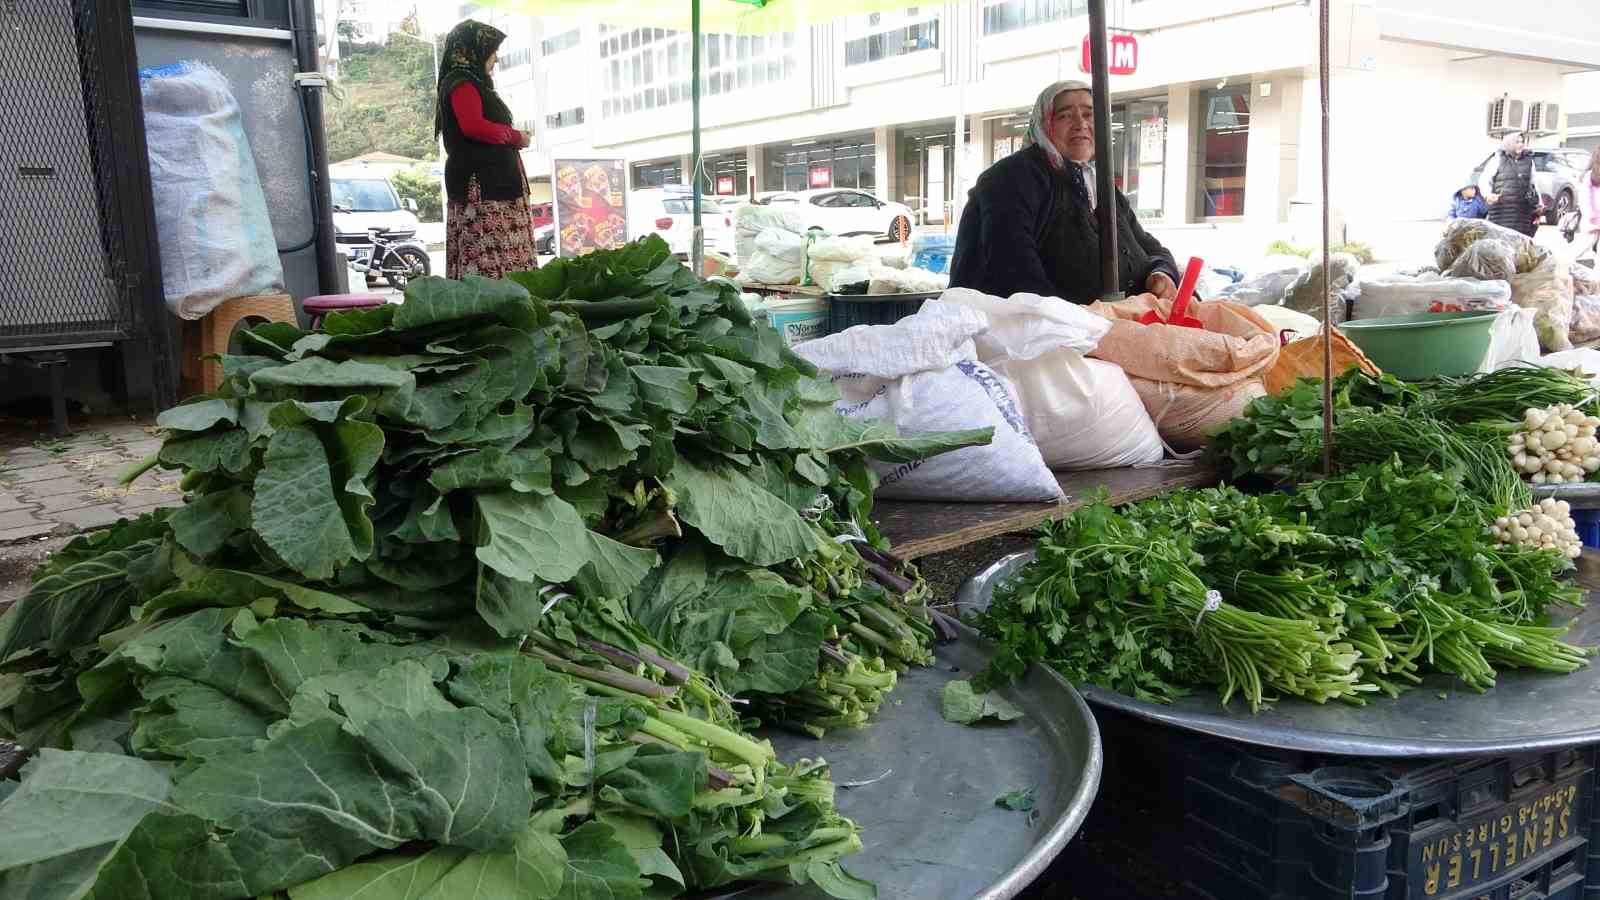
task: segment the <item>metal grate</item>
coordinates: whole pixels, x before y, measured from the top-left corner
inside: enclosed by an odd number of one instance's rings
[[[142,141],[112,138],[126,131],[127,123],[110,121],[112,115],[129,118],[124,96],[102,96],[102,92],[118,90],[127,78],[126,59],[108,59],[106,34],[97,34],[102,4],[79,0],[0,0],[0,122],[8,123],[0,131],[0,207],[8,223],[0,232],[0,282],[6,294],[0,304],[0,349],[134,337],[144,265],[129,265],[125,192],[141,187],[127,182],[130,152],[144,165]],[[147,246],[142,239],[135,242],[134,257]],[[120,38],[131,46],[131,33]]]

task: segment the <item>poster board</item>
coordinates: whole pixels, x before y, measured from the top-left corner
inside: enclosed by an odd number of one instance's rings
[[[627,185],[626,163],[620,159],[557,159],[553,164],[554,208],[557,256],[563,258],[580,256],[597,249],[617,249],[626,244],[628,235],[625,200]]]

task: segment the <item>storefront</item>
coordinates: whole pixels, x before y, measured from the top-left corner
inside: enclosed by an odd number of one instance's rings
[[[795,191],[819,188],[846,187],[870,191],[876,187],[874,135],[869,132],[851,134],[768,145],[763,148],[765,175],[761,188],[766,191]]]
[[[681,185],[685,183],[682,164],[678,159],[639,162],[631,165],[630,176],[631,189],[637,189],[670,185]]]
[[[1251,121],[1249,85],[1204,90],[1200,97],[1199,178],[1196,183],[1196,212],[1204,218],[1234,218],[1244,215],[1245,203],[1248,139]]]
[[[939,225],[950,222],[955,181],[955,132],[953,120],[948,119],[936,123],[906,126],[896,129],[897,167],[900,196],[896,198],[918,212],[917,220],[921,224]],[[965,136],[969,161],[975,158],[970,127]]]
[[[741,195],[746,192],[749,172],[747,156],[743,150],[704,155],[702,169],[704,177],[702,189],[706,195],[731,196]]]

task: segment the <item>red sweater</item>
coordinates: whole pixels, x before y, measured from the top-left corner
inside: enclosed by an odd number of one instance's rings
[[[482,97],[471,82],[462,82],[450,93],[450,103],[461,131],[465,137],[482,143],[501,145],[524,146],[522,134],[512,126],[489,121],[484,117]]]

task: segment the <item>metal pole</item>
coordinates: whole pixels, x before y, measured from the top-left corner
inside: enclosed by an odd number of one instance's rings
[[[1330,30],[1329,22],[1330,8],[1329,0],[1320,0],[1319,23],[1320,89],[1322,155],[1321,163],[1322,241],[1323,347],[1323,448],[1322,461],[1324,477],[1331,477],[1333,473],[1333,436],[1334,414],[1332,387],[1333,380],[1331,298],[1329,271],[1329,255],[1331,236],[1329,204],[1330,198]]]
[[[320,292],[333,292],[339,290],[341,270],[337,260],[336,233],[333,221],[331,193],[325,133],[323,96],[319,86],[304,83],[297,87],[303,94],[312,155],[310,162],[315,182],[311,186],[317,197],[316,250],[318,288]],[[290,27],[299,72],[319,73],[314,24],[316,20],[313,0],[290,0]]]
[[[692,182],[692,228],[691,261],[692,269],[697,276],[703,271],[703,233],[700,207],[702,192],[700,173],[701,147],[701,122],[700,113],[701,91],[701,0],[691,0],[691,31],[692,39],[691,62],[692,156],[690,177]]]
[[[1103,299],[1112,300],[1121,299],[1118,237],[1115,216],[1116,207],[1113,176],[1111,112],[1105,0],[1089,0],[1089,8],[1095,138],[1097,221],[1100,238]]]

